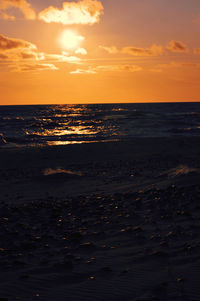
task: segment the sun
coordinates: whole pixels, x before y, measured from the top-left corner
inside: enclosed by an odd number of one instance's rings
[[[72,50],[78,48],[83,40],[85,39],[84,37],[79,35],[77,32],[70,30],[64,30],[61,34],[59,38],[59,43],[63,49]]]

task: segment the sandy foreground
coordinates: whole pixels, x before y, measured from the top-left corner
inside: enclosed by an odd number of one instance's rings
[[[184,300],[200,300],[200,148],[200,138],[142,138],[126,142],[99,143],[65,146],[19,149],[0,148],[0,301],[14,300],[75,301],[113,300],[117,301]]]

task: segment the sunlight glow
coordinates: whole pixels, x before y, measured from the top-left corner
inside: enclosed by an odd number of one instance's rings
[[[64,30],[61,34],[59,38],[59,42],[61,46],[63,49],[67,49],[72,50],[78,48],[83,40],[86,39],[82,36],[78,35],[75,31],[69,30]]]

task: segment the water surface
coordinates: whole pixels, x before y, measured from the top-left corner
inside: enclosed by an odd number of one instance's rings
[[[0,133],[8,143],[13,143],[19,146],[32,145],[62,145],[74,143],[111,141],[116,140],[129,140],[135,137],[161,137],[184,136],[200,136],[200,103],[175,103],[149,104],[103,104],[81,105],[45,105],[23,106],[0,106]]]

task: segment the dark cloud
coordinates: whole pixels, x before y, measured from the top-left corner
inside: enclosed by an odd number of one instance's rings
[[[0,51],[7,51],[13,49],[25,48],[28,49],[36,49],[37,47],[33,44],[29,42],[20,39],[10,38],[9,38],[1,34],[0,35]]]
[[[168,51],[175,52],[188,52],[188,48],[184,43],[180,41],[176,41],[172,40],[173,41],[170,41],[166,48]]]

